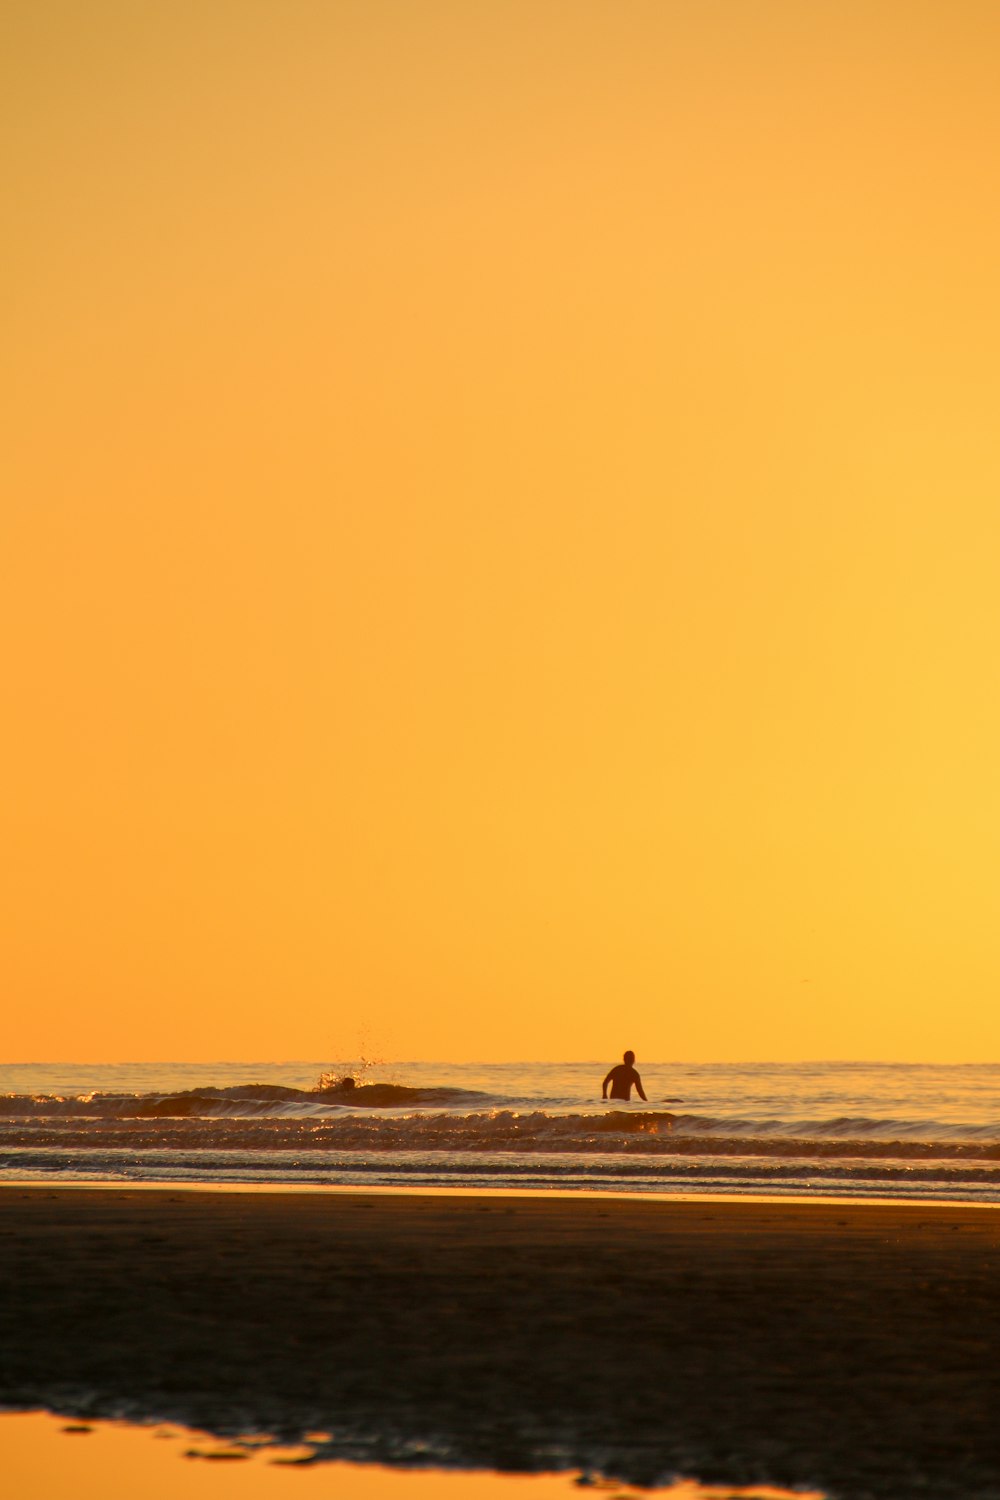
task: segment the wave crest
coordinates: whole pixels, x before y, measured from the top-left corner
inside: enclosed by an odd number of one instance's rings
[[[0,1136],[2,1146],[158,1150],[295,1151],[309,1155],[325,1151],[363,1152],[381,1156],[410,1152],[459,1153],[574,1153],[591,1156],[618,1155],[654,1157],[754,1157],[780,1159],[1000,1160],[998,1136],[948,1140],[876,1134],[849,1136],[802,1130],[798,1134],[705,1130],[702,1118],[651,1111],[553,1115],[542,1111],[520,1112],[508,1109],[462,1113],[437,1112],[384,1114],[363,1110],[328,1110],[323,1113],[253,1115],[234,1101],[215,1102],[215,1114],[181,1113],[172,1099],[168,1111],[124,1114],[8,1117]]]
[[[167,1093],[130,1094],[92,1093],[75,1096],[39,1095],[0,1095],[0,1120],[30,1117],[72,1117],[115,1119],[172,1117],[214,1118],[224,1114],[239,1115],[325,1114],[334,1109],[450,1107],[483,1100],[489,1097],[479,1092],[445,1087],[416,1087],[387,1083],[355,1084],[342,1080],[338,1085],[321,1089],[304,1090],[281,1085],[251,1084],[183,1090]]]

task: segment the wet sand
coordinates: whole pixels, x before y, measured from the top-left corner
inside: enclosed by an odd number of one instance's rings
[[[1000,1211],[962,1207],[433,1196],[0,1188],[0,1405],[47,1406],[65,1413],[167,1419],[225,1434],[265,1430],[290,1440],[314,1430],[332,1431],[338,1457],[412,1461],[415,1443],[429,1459],[505,1469],[580,1466],[651,1484],[677,1473],[733,1484],[765,1481],[822,1488],[847,1500],[908,1500],[919,1494],[975,1500],[1000,1493]]]

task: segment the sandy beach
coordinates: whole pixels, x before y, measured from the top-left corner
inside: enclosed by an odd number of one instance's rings
[[[765,1481],[822,1488],[841,1497],[985,1497],[999,1492],[1000,1212],[966,1207],[400,1195],[231,1193],[11,1187],[0,1193],[0,1404],[47,1407],[67,1413],[167,1419],[227,1434],[263,1429],[289,1439],[329,1430],[338,1456],[411,1460],[417,1443],[428,1459],[505,1469],[580,1466],[651,1484],[675,1473],[734,1483]]]

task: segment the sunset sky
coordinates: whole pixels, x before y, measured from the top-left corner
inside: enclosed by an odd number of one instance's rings
[[[366,1046],[392,1058],[660,1058],[1000,1060],[1000,88],[1000,6],[989,0],[25,0],[8,0],[3,19],[4,494],[0,543],[4,1059],[353,1058]]]

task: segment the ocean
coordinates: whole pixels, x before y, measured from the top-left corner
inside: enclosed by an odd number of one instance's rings
[[[0,1064],[0,1182],[220,1184],[595,1191],[622,1193],[822,1196],[1000,1203],[1000,1064],[946,1065],[829,1062],[774,1064],[648,1062],[638,1059],[648,1102],[602,1103],[600,1083],[610,1063],[264,1063]]]

